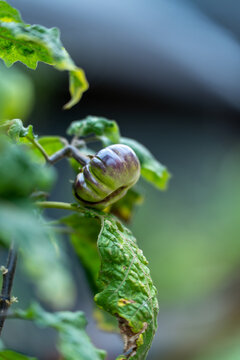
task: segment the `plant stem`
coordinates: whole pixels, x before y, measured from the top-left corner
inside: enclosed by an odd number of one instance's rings
[[[87,164],[90,160],[86,155],[80,153],[80,152],[75,146],[71,145],[68,144],[66,138],[65,146],[50,156],[49,156],[41,145],[36,139],[32,139],[31,137],[26,136],[27,139],[41,152],[45,159],[47,163],[52,164],[53,164],[62,159],[67,157],[71,157],[73,158],[83,166]]]
[[[36,139],[32,139],[31,137],[27,136],[25,137],[41,152],[47,162],[49,162],[49,158],[48,155],[44,149],[41,145]]]
[[[48,162],[51,164],[53,164],[62,159],[68,157],[68,158],[71,157],[73,158],[82,165],[84,166],[85,165],[90,161],[89,157],[88,157],[80,152],[76,147],[71,145],[68,145],[66,146],[55,153],[50,157],[48,157]]]
[[[67,203],[63,202],[47,201],[44,201],[40,202],[36,202],[35,204],[40,207],[43,208],[51,208],[60,209],[69,210],[77,212],[83,212],[84,210],[83,208],[74,204]]]
[[[6,270],[3,272],[3,276],[2,289],[0,297],[0,316],[1,314],[0,323],[0,336],[2,331],[7,314],[8,309],[11,304],[11,293],[16,266],[17,258],[17,253],[15,249],[14,250],[14,245],[11,245],[11,247],[9,251]]]

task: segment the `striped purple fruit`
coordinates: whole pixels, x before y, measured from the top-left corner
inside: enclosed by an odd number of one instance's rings
[[[120,144],[116,144],[107,147],[101,150],[82,168],[80,173],[77,176],[73,188],[75,196],[79,202],[87,206],[102,209],[115,202],[124,196],[129,188],[135,184],[139,178],[140,174],[140,164],[137,156],[133,150],[128,146]]]

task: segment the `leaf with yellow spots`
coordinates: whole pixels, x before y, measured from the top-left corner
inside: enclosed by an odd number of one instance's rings
[[[79,101],[84,91],[88,90],[88,84],[83,70],[77,67],[63,46],[60,40],[59,30],[56,28],[51,28],[49,29],[39,25],[31,25],[24,23],[18,11],[12,7],[4,0],[0,0],[0,56],[8,67],[17,61],[21,62],[32,69],[36,69],[38,62],[44,62],[55,67],[56,69],[69,71],[69,78],[70,84],[69,88],[71,96],[70,100],[64,107],[65,109],[69,109]]]
[[[120,330],[124,340],[124,354],[117,359],[145,360],[157,327],[158,304],[156,294],[156,289],[153,284],[148,266],[148,263],[142,252],[138,247],[135,239],[131,232],[117,219],[113,216],[102,212],[83,208],[83,213],[70,216],[61,220],[63,224],[73,227],[77,227],[77,217],[79,220],[79,227],[85,216],[92,225],[87,229],[95,229],[99,228],[99,232],[96,243],[100,259],[97,270],[95,261],[94,270],[89,268],[93,273],[96,280],[95,284],[96,290],[95,301],[98,306],[113,316],[117,318]],[[89,239],[87,235],[84,247],[84,239],[81,233],[81,239],[77,240],[77,229],[75,235],[75,248],[81,256],[82,252],[87,251]],[[91,266],[92,260],[90,260],[87,266]],[[80,253],[80,245],[76,245],[82,243]]]

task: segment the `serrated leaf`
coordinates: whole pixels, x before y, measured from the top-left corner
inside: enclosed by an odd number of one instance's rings
[[[48,29],[39,25],[28,25],[23,22],[18,11],[12,7],[5,0],[0,0],[0,56],[8,67],[17,61],[21,62],[32,69],[36,69],[37,65],[39,61],[52,65],[59,70],[65,70],[69,71],[70,90],[71,100],[66,104],[64,108],[69,109],[79,101],[82,95],[82,93],[88,89],[88,83],[85,76],[84,71],[76,66],[63,46],[60,40],[59,31],[57,28]]]
[[[35,358],[26,356],[15,352],[10,350],[3,350],[1,351],[0,352],[0,359],[3,360],[38,360]]]
[[[39,215],[34,214],[34,209],[30,207],[28,203],[19,203],[16,205],[2,201],[0,204],[0,238],[1,242],[8,246],[13,239],[20,252],[23,259],[20,263],[29,277],[33,280],[35,287],[40,298],[45,301],[56,307],[71,306],[74,300],[75,290],[73,280],[66,264],[67,260],[56,239],[54,234]]]
[[[128,146],[132,148],[135,152],[139,159],[141,166],[141,174],[144,179],[151,183],[159,189],[164,190],[167,188],[168,182],[171,176],[166,167],[157,160],[155,158],[147,148],[135,140],[129,138],[121,137],[120,143]]]
[[[129,189],[126,195],[115,203],[110,207],[109,212],[113,214],[119,218],[119,219],[124,221],[127,222],[131,220],[133,213],[134,210],[137,205],[141,205],[143,202],[143,197],[139,192],[132,188],[130,189]]]
[[[82,214],[77,214],[70,218],[73,227],[73,218],[75,223],[84,216],[87,218],[91,217],[97,221],[101,220],[101,229],[98,236],[97,245],[101,262],[97,283],[98,292],[95,297],[95,301],[99,307],[118,318],[120,330],[123,336],[125,345],[125,352],[128,353],[127,358],[137,360],[145,359],[152,342],[157,326],[157,322],[158,304],[156,294],[156,290],[152,282],[146,260],[142,252],[138,247],[132,233],[113,216],[97,211],[85,209]],[[69,221],[63,220],[65,224]]]
[[[64,360],[104,360],[106,356],[106,352],[98,349],[94,347],[85,331],[87,323],[83,312],[80,311],[76,312],[67,312],[69,311],[52,313],[44,311],[38,304],[34,304],[26,311],[19,310],[14,313],[20,318],[34,321],[39,327],[51,327],[57,330],[59,337],[57,346],[60,353],[63,356]]]
[[[72,122],[67,130],[67,134],[72,136],[83,137],[91,134],[95,135],[95,139],[102,141],[105,146],[112,145],[110,144],[118,143],[120,138],[119,129],[117,124],[114,120],[109,120],[103,117],[87,116],[85,119]]]

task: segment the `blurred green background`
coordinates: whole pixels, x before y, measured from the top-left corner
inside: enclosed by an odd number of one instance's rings
[[[0,115],[7,118],[18,117],[34,125],[35,132],[40,135],[65,135],[65,131],[71,121],[83,118],[89,114],[102,116],[118,121],[122,135],[134,138],[146,145],[157,158],[168,167],[172,175],[168,191],[161,193],[142,181],[138,186],[145,195],[145,203],[136,210],[131,226],[140,246],[148,259],[153,279],[157,288],[160,307],[159,328],[148,358],[152,360],[236,360],[240,358],[239,338],[240,332],[240,168],[239,84],[240,52],[237,37],[239,33],[233,18],[218,9],[228,5],[224,1],[204,7],[204,1],[199,8],[197,1],[191,4],[187,1],[171,2],[145,2],[141,5],[117,2],[116,8],[119,12],[117,21],[100,13],[91,32],[88,27],[96,17],[97,3],[93,1],[87,6],[85,2],[71,2],[83,22],[79,30],[78,17],[61,2],[56,15],[46,12],[49,5],[44,0],[42,10],[34,3],[28,6],[26,1],[12,1],[11,4],[20,8],[24,19],[33,23],[39,22],[49,26],[57,25],[61,28],[65,47],[73,54],[78,65],[83,66],[90,83],[90,88],[78,105],[70,111],[63,111],[62,107],[68,99],[67,74],[57,72],[44,64],[39,64],[36,73],[19,64],[8,70],[0,66]],[[4,340],[9,347],[36,355],[42,360],[57,359],[54,347],[55,332],[36,329],[30,324],[10,320],[4,328]],[[109,360],[121,352],[122,343],[118,335],[105,334],[99,331],[91,317],[93,302],[83,273],[69,247],[69,255],[72,259],[72,269],[78,288],[78,298],[73,308],[86,311],[89,322],[88,331],[96,345],[108,350]],[[57,165],[59,177],[51,196],[52,200],[73,201],[69,180],[74,176],[65,161]],[[19,297],[19,306],[24,307],[34,296],[34,290],[19,270],[15,284],[14,295]],[[128,8],[126,24],[132,25],[129,40],[125,35],[125,31],[121,16]],[[160,7],[169,17],[150,34],[151,24],[161,22]],[[231,2],[228,11],[233,13],[240,9],[238,5]],[[215,52],[204,39],[211,37],[216,47]],[[49,211],[48,216],[55,219],[60,212]],[[142,30],[141,23],[146,28],[141,42],[138,36]],[[227,52],[225,64],[218,55]],[[188,31],[189,27],[194,31],[190,40]],[[141,15],[144,8],[147,14],[145,18]],[[231,35],[226,29],[226,23],[231,29]],[[178,29],[182,31],[179,44]],[[174,13],[176,24],[170,19]],[[175,62],[177,55],[183,60]],[[193,67],[199,70],[196,77]],[[105,1],[104,6],[114,6]],[[209,76],[209,65],[213,69]],[[202,35],[202,42],[197,41]]]

